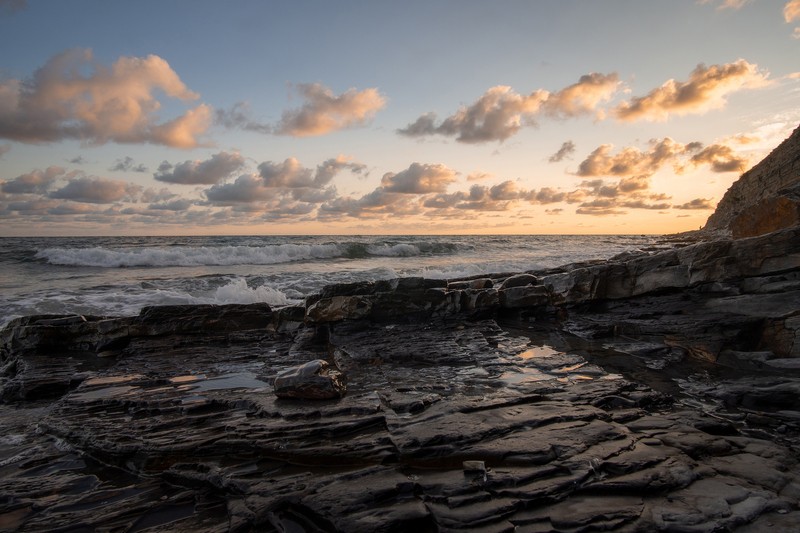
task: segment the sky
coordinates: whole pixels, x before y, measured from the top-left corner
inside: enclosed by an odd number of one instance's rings
[[[666,234],[700,228],[730,185],[800,125],[800,0],[539,0],[277,1],[139,0],[135,2],[26,0],[0,0],[0,236],[375,234]]]

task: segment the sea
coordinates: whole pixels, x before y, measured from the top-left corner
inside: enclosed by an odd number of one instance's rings
[[[533,270],[558,266],[577,261],[608,258],[622,252],[651,247],[658,238],[651,235],[585,236],[542,235],[520,236],[479,236],[286,236],[74,237],[0,237],[0,328],[16,317],[35,314],[77,314],[107,316],[135,316],[144,306],[182,304],[217,304],[265,302],[274,306],[295,304],[329,284],[413,276],[452,279],[482,274]]]

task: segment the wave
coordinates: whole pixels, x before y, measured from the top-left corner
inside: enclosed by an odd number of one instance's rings
[[[67,291],[63,292],[41,291],[14,302],[0,304],[0,328],[4,327],[11,319],[21,316],[39,314],[83,314],[105,316],[135,316],[144,306],[163,305],[229,304],[247,304],[263,302],[278,307],[298,303],[303,300],[304,295],[295,290],[288,289],[282,290],[269,285],[256,283],[250,286],[245,278],[237,277],[226,280],[224,285],[198,290],[181,287],[179,283],[159,288],[146,283],[138,286],[114,286],[98,287],[78,293]]]
[[[268,265],[294,262],[333,259],[360,259],[372,257],[408,257],[426,255],[457,254],[460,247],[454,243],[440,242],[394,243],[371,244],[348,242],[344,243],[310,244],[287,244],[256,246],[182,247],[150,247],[126,249],[118,249],[101,247],[81,248],[68,248],[58,247],[42,249],[36,253],[35,258],[53,265],[111,268],[138,267],[174,267],[249,265]]]
[[[265,285],[250,288],[247,284],[245,279],[238,278],[230,281],[227,285],[217,288],[214,293],[210,298],[210,303],[225,304],[237,303],[244,304],[264,302],[274,306],[283,306],[292,303],[287,294],[281,291]]]

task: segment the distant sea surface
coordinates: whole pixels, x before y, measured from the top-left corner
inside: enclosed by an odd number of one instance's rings
[[[115,316],[135,315],[147,305],[252,303],[259,302],[282,305],[298,302],[328,284],[412,276],[449,279],[487,273],[519,271],[552,267],[581,260],[608,258],[620,252],[644,248],[656,241],[654,236],[376,236],[178,237],[0,238],[0,327],[17,316],[36,314],[85,314]]]

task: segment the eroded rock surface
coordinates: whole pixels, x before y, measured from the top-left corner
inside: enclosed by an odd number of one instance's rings
[[[325,360],[316,359],[302,365],[284,370],[277,375],[274,380],[274,390],[277,397],[286,398],[320,400],[344,397],[346,391],[346,381],[344,376],[341,372],[331,369],[329,364]]]
[[[797,453],[799,381],[780,372],[761,371],[747,379],[712,378],[710,364],[690,359],[668,368],[683,374],[648,387],[649,375],[661,375],[647,364],[675,356],[645,345],[627,347],[635,356],[617,350],[623,339],[614,337],[600,343],[574,337],[540,322],[505,327],[493,319],[468,320],[458,315],[422,322],[350,320],[283,332],[278,327],[250,328],[248,323],[227,330],[132,338],[114,355],[47,349],[48,354],[29,352],[17,358],[18,372],[7,368],[3,387],[30,391],[21,402],[0,405],[0,484],[3,496],[0,523],[7,530],[42,531],[61,528],[139,530],[243,531],[654,531],[715,531],[751,524],[788,523],[800,519]],[[321,359],[332,360],[349,375],[348,394],[341,399],[310,401],[276,398],[271,387],[281,371]],[[58,361],[79,371],[60,387],[37,394],[26,386]],[[37,371],[25,366],[27,360],[40,360]]]

